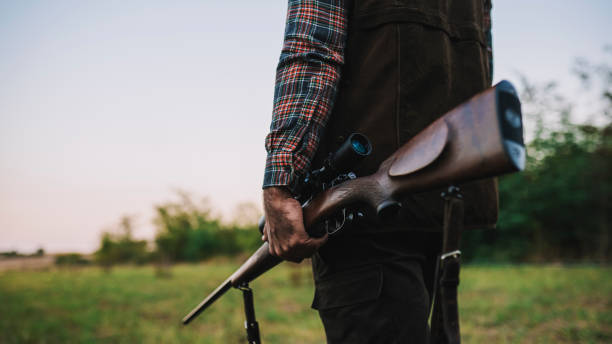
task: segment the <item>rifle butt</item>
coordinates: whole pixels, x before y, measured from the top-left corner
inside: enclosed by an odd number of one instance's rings
[[[523,139],[523,128],[520,102],[513,86],[508,81],[502,81],[497,85],[477,95],[449,112],[416,136],[389,158],[390,168],[386,171],[377,172],[385,175],[378,178],[389,177],[388,186],[393,189],[393,194],[415,193],[455,184],[463,183],[519,171],[525,167],[525,149]]]

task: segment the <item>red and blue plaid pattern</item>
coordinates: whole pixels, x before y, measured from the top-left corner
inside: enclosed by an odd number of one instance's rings
[[[263,187],[290,185],[296,177],[303,175],[308,168],[318,146],[319,139],[332,109],[342,66],[346,32],[346,17],[344,1],[322,0],[313,0],[307,1],[289,0],[284,43],[277,69],[272,121],[269,133],[266,138],[266,149],[268,153],[265,170]]]

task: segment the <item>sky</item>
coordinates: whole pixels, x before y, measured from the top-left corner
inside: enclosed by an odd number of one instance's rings
[[[286,6],[285,1],[66,1],[18,1],[0,0],[0,237],[0,250],[33,251],[42,246],[47,252],[95,251],[102,230],[116,227],[121,215],[135,216],[135,237],[152,238],[155,230],[151,222],[154,206],[176,198],[177,189],[187,191],[196,198],[207,197],[215,212],[230,221],[238,204],[246,202],[260,203],[265,154],[264,139],[270,123],[275,70],[282,43]],[[577,56],[601,62],[604,45],[610,45],[612,2],[604,0],[572,1],[494,0],[493,19],[495,82],[504,79],[516,81],[519,72],[536,81],[558,80],[569,94],[578,88],[569,71]]]

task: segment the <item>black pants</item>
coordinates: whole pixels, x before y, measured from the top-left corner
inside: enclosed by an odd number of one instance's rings
[[[354,257],[345,257],[326,261],[323,269],[320,256],[314,265],[317,280],[313,308],[317,309],[324,325],[328,343],[427,343],[429,336],[428,321],[434,277],[435,261],[441,242],[440,233],[411,233],[395,234],[391,233],[381,238],[379,234],[374,241],[367,239],[363,242],[375,246],[382,243],[384,247],[395,247],[394,244],[404,242],[400,251],[394,250],[382,252],[364,252],[364,264],[358,264],[361,259]]]

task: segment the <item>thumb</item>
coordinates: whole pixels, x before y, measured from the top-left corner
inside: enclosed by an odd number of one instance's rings
[[[267,231],[268,226],[265,226],[263,230],[263,235],[262,233],[261,239],[262,241],[266,241],[268,240]]]

